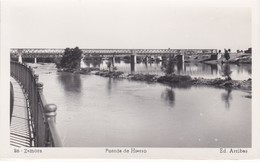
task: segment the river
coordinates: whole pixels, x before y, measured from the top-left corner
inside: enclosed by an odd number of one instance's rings
[[[249,93],[239,90],[231,90],[206,87],[188,87],[184,88],[172,87],[157,83],[153,83],[149,84],[144,82],[106,78],[100,76],[75,74],[62,72],[58,72],[53,63],[46,63],[44,64],[30,64],[39,76],[39,80],[44,83],[44,94],[48,103],[54,103],[58,106],[56,122],[62,141],[66,147],[187,147],[251,147],[251,99],[245,97]],[[212,78],[217,76],[221,77],[220,66],[212,69],[210,65],[196,64],[185,64],[185,68],[179,71],[181,74],[190,74],[194,77],[204,77]],[[251,65],[232,65],[232,79],[247,79],[251,77]],[[141,66],[151,72],[160,72],[160,65],[152,64],[146,68],[146,65],[140,64],[136,66],[137,73]],[[120,63],[116,67],[121,70],[129,71],[129,65]],[[176,66],[176,73],[179,72]]]

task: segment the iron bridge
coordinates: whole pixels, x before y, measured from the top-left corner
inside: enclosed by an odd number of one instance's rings
[[[202,55],[217,54],[217,49],[172,49],[168,48],[170,49],[80,49],[83,51],[83,55],[89,57],[110,57],[108,56],[120,57],[134,55],[132,54],[139,56],[160,56],[172,54],[196,55]],[[63,56],[65,49],[57,48],[13,48],[10,50],[11,58],[15,58],[19,56],[20,54],[24,58],[59,58]]]

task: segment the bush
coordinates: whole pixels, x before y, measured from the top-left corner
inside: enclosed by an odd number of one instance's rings
[[[179,75],[171,74],[173,75],[168,75],[159,77],[157,80],[158,82],[163,83],[175,83],[188,82],[192,81],[192,78],[190,76],[186,75]]]

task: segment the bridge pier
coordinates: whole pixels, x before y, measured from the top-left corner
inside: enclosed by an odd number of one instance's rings
[[[132,53],[130,57],[130,60],[131,72],[134,72],[135,70],[136,57],[136,53],[133,49],[132,52]]]
[[[22,60],[22,55],[20,53],[18,57],[18,62],[20,63],[24,62]]]
[[[22,50],[20,49],[18,49],[18,62],[21,63],[22,63]]]
[[[176,55],[177,62],[185,63],[184,62],[184,54],[178,54],[180,55]]]
[[[222,55],[221,53],[217,53],[217,60],[221,59]]]
[[[180,74],[181,74],[181,72],[185,71],[185,67],[183,62],[177,62],[177,73]]]
[[[34,58],[34,63],[37,63],[37,57]]]
[[[115,56],[113,54],[112,61],[112,67],[114,67],[115,61]]]
[[[86,68],[87,67],[85,63],[83,58],[81,58],[80,67],[81,68]]]
[[[157,59],[157,61],[162,61],[162,56],[158,56]]]
[[[146,55],[144,59],[144,62],[147,63],[148,61],[148,56]]]

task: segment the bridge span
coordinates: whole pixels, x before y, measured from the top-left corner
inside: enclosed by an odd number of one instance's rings
[[[80,49],[83,51],[83,55],[86,56],[91,56],[96,57],[94,56],[102,57],[117,56],[115,57],[124,56],[136,55],[141,56],[147,56],[151,55],[154,56],[158,55],[160,56],[172,54],[197,55],[196,54],[202,55],[205,54],[215,54],[217,53],[217,49],[172,49],[168,48],[170,49]],[[57,48],[12,48],[10,51],[11,57],[13,58],[21,56],[24,58],[57,58],[62,57],[63,53],[64,53],[65,49]]]

